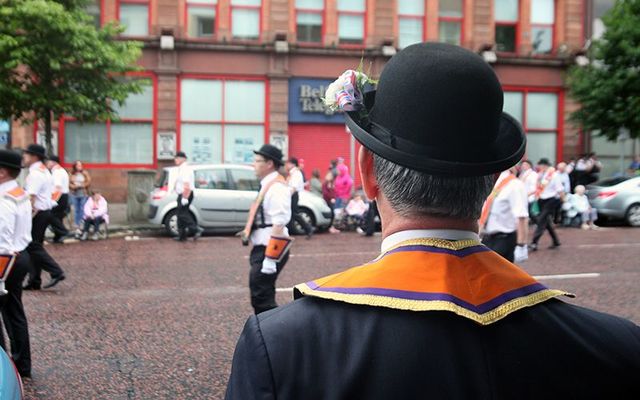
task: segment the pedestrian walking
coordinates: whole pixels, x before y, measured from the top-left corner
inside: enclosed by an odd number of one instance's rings
[[[22,283],[30,268],[30,261],[29,254],[25,250],[31,241],[32,209],[28,194],[19,186],[16,180],[21,170],[21,158],[18,153],[7,150],[0,150],[0,274],[1,284],[5,290],[0,293],[0,308],[4,325],[10,341],[11,357],[21,377],[26,378],[31,377],[31,360],[28,324],[22,301]],[[4,334],[0,334],[0,344],[4,350],[8,350],[4,338]]]
[[[564,188],[560,174],[551,166],[548,159],[542,158],[538,163],[538,188],[536,194],[536,198],[539,205],[540,213],[537,219],[537,225],[533,236],[532,243],[528,246],[531,251],[538,251],[538,243],[545,231],[548,231],[552,239],[552,244],[548,249],[557,249],[561,244],[554,228],[553,218],[558,208],[561,204],[564,193]]]
[[[70,197],[74,212],[74,224],[79,233],[82,225],[84,205],[88,198],[89,190],[92,180],[89,172],[85,170],[81,161],[75,161],[72,167],[70,182]]]
[[[288,173],[288,177],[287,181],[291,191],[291,197],[292,217],[289,226],[289,230],[292,230],[293,224],[295,221],[301,226],[305,233],[307,239],[311,239],[313,232],[313,228],[300,213],[298,205],[299,201],[299,195],[304,189],[304,178],[301,171],[298,166],[298,161],[294,156],[285,163],[285,167]]]
[[[535,217],[539,214],[539,210],[534,213],[533,210],[533,205],[536,200],[536,194],[538,182],[538,176],[537,172],[533,169],[533,165],[531,161],[527,160],[523,160],[520,164],[519,178],[523,183],[527,194],[528,206],[529,215],[532,221],[532,223],[535,222]]]
[[[51,156],[47,161],[47,167],[50,171],[53,178],[54,186],[52,198],[57,204],[52,210],[53,219],[50,226],[54,234],[53,243],[63,243],[64,238],[69,235],[69,231],[64,224],[64,220],[69,212],[69,200],[70,184],[69,175],[65,169],[60,164],[59,156]]]
[[[513,167],[522,157],[527,146],[524,131],[515,119],[503,113],[503,90],[492,68],[479,55],[457,46],[429,42],[410,45],[396,54],[383,69],[376,92],[362,93],[358,84],[367,78],[338,80],[328,89],[324,104],[343,104],[348,128],[363,147],[359,150],[358,163],[367,197],[377,199],[383,225],[382,255],[364,265],[295,286],[292,304],[249,318],[237,344],[226,395],[227,399],[415,399],[432,398],[480,399],[549,398],[637,398],[640,394],[636,376],[640,368],[640,328],[630,321],[582,308],[559,300],[566,292],[549,288],[478,242],[477,223],[484,200],[492,190],[496,174]],[[558,362],[549,362],[550,348]]]
[[[278,171],[283,165],[281,149],[269,144],[264,144],[259,150],[255,151],[254,166],[257,176],[260,180],[260,190],[257,198],[250,210],[244,230],[239,233],[243,241],[243,245],[253,244],[249,259],[250,265],[249,283],[251,303],[256,315],[277,307],[275,285],[277,278],[289,259],[289,248],[292,242],[289,236],[287,226],[291,219],[291,192],[289,184]]]
[[[322,197],[322,190],[323,184],[321,180],[320,174],[320,170],[318,169],[314,169],[312,173],[312,177],[309,184],[311,193],[313,193],[317,195]]]
[[[55,204],[52,198],[54,184],[52,175],[43,163],[46,158],[45,149],[40,145],[31,143],[23,153],[23,164],[30,169],[27,176],[25,188],[30,197],[33,210],[32,229],[31,233],[32,239],[26,250],[29,254],[31,261],[31,269],[28,282],[23,290],[41,290],[41,273],[43,269],[50,274],[51,280],[42,287],[46,289],[53,287],[66,278],[65,274],[56,261],[48,254],[43,245],[46,228],[52,224],[54,218],[51,211]]]
[[[203,229],[197,225],[189,209],[194,199],[194,175],[193,170],[187,161],[187,156],[184,152],[180,151],[175,154],[174,162],[178,167],[177,177],[174,188],[174,191],[177,196],[177,213],[178,235],[174,240],[181,241],[185,241],[188,236],[192,236],[196,241],[202,235]]]
[[[527,251],[528,216],[528,204],[525,186],[516,176],[516,168],[514,167],[509,170],[502,172],[495,184],[493,190],[485,202],[481,214],[479,225],[482,236],[482,243],[509,261],[514,262],[515,249],[519,247],[521,253]]]

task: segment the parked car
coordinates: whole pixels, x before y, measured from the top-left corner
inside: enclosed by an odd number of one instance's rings
[[[208,230],[223,231],[238,231],[242,229],[248,217],[250,206],[256,198],[259,188],[259,182],[252,167],[244,165],[222,164],[192,165],[194,173],[194,201],[189,208],[198,225]],[[162,224],[168,234],[175,236],[178,234],[177,227],[177,208],[176,195],[172,192],[177,176],[177,167],[168,167],[163,169],[156,185],[156,189],[152,191],[150,198],[149,221],[155,224]],[[331,210],[320,196],[305,191],[300,194],[299,206],[302,216],[317,229],[321,230],[328,229],[331,223]],[[303,234],[303,229],[296,223],[293,228],[295,234]]]
[[[11,360],[2,348],[0,348],[0,399],[5,400],[20,400],[23,396],[22,382],[18,372]]]
[[[587,187],[587,193],[591,206],[597,209],[599,216],[612,219],[623,219],[630,225],[636,227],[640,227],[640,177],[614,177],[597,182]]]

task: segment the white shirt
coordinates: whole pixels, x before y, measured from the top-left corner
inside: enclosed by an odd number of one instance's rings
[[[516,231],[518,218],[526,218],[529,216],[528,211],[528,202],[526,190],[523,182],[517,179],[514,179],[504,186],[494,200],[489,215],[485,229],[487,234],[504,233],[511,233]],[[510,175],[510,171],[506,171],[501,174],[496,182],[496,186]]]
[[[30,166],[28,175],[25,182],[25,189],[29,195],[35,196],[34,209],[41,211],[51,210],[56,204],[52,199],[52,194],[54,185],[52,175],[42,162],[38,161]]]
[[[410,240],[426,238],[431,238],[451,240],[455,241],[460,240],[473,240],[480,241],[478,234],[472,231],[445,229],[425,229],[423,230],[406,230],[395,233],[388,236],[382,241],[381,248],[381,252],[383,253],[391,249],[401,243]]]
[[[190,165],[185,161],[177,168],[177,177],[175,185],[174,190],[176,194],[183,194],[186,184],[192,191],[194,188],[194,174],[192,169]]]
[[[18,183],[14,180],[0,184],[0,254],[5,255],[10,255],[24,250],[32,240],[31,233],[32,224],[31,205],[28,194],[25,193],[22,197],[17,197],[9,195],[8,193],[18,187]]]
[[[264,199],[262,204],[265,220],[265,224],[274,225],[281,225],[285,226],[283,231],[284,235],[288,236],[288,230],[286,226],[289,222],[291,218],[291,193],[289,187],[285,183],[272,185],[266,193],[263,191],[268,187],[269,183],[278,177],[278,172],[274,171],[262,179],[260,183],[262,188],[260,194],[264,193]],[[251,240],[253,245],[268,245],[272,232],[272,227],[267,227],[254,230],[251,235]],[[257,213],[256,219],[261,218]]]
[[[289,171],[288,183],[291,188],[295,189],[295,191],[299,193],[304,190],[304,179],[301,171],[296,166]]]
[[[69,175],[63,167],[59,165],[55,165],[52,169],[51,172],[53,179],[55,191],[59,189],[62,194],[69,194]]]
[[[554,171],[549,178],[549,170],[545,170],[539,174],[539,181],[544,185],[546,185],[540,195],[540,199],[546,200],[547,199],[559,197],[560,193],[564,192],[564,188],[560,174]]]
[[[534,170],[530,169],[523,173],[520,177],[520,179],[524,184],[525,189],[528,196],[529,203],[535,201],[535,194],[537,189],[538,179],[538,174]]]
[[[571,186],[569,174],[566,172],[558,172],[562,186],[563,186],[563,191],[566,193],[571,193]]]

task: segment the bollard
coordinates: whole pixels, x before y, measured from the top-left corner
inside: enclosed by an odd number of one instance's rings
[[[132,170],[127,172],[128,177],[127,206],[127,219],[129,222],[138,221],[146,221],[149,207],[149,196],[154,187],[154,183],[156,175],[156,170]]]

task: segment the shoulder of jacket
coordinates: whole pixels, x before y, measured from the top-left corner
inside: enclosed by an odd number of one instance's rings
[[[27,200],[28,198],[26,191],[20,187],[17,187],[9,191],[5,192],[4,197],[10,199],[15,202],[18,203]]]

